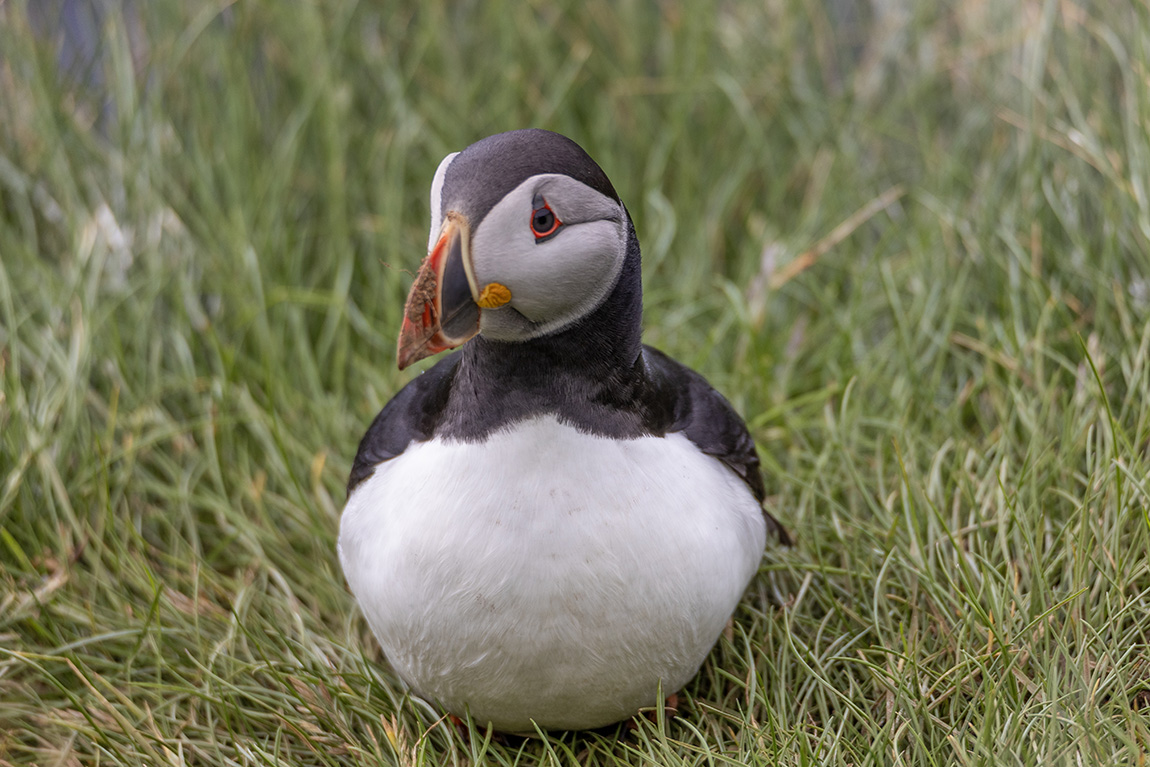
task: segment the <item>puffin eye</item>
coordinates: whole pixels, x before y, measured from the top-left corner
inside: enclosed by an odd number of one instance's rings
[[[530,224],[531,230],[536,239],[537,244],[552,238],[562,227],[562,223],[551,209],[542,195],[536,194],[533,200],[533,210]]]

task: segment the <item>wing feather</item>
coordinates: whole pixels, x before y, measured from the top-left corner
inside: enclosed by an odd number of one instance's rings
[[[347,485],[348,495],[358,485],[373,474],[377,465],[400,455],[414,441],[424,441],[431,438],[444,410],[458,363],[458,353],[446,357],[403,387],[381,410],[360,442]]]
[[[652,396],[674,399],[672,423],[665,431],[683,433],[702,451],[719,459],[744,481],[761,505],[765,499],[765,491],[757,449],[745,423],[726,399],[708,383],[704,377],[654,348],[644,345],[644,353],[654,384]],[[782,524],[764,509],[763,514],[771,531],[783,545],[791,545],[791,538]]]

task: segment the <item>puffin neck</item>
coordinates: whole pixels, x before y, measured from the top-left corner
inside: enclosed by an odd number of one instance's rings
[[[460,361],[454,377],[453,390],[442,427],[446,434],[467,439],[480,439],[501,425],[549,413],[591,432],[609,434],[633,434],[638,428],[637,414],[629,411],[638,390],[645,386],[644,367],[640,361],[642,300],[640,252],[633,228],[628,232],[627,253],[616,286],[599,307],[567,328],[548,335],[520,342],[496,342],[477,335],[460,349]]]
[[[490,381],[493,386],[505,390],[508,384],[523,386],[554,379],[557,373],[601,381],[632,369],[640,353],[642,301],[639,250],[634,234],[629,232],[628,251],[616,285],[612,291],[595,310],[566,328],[551,334],[519,342],[492,341],[478,336],[462,348],[461,369]]]

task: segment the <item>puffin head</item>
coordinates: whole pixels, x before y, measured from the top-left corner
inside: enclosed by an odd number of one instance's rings
[[[398,363],[400,370],[423,358],[460,345],[477,334],[496,342],[526,341],[558,332],[594,311],[611,294],[620,278],[634,233],[626,211],[607,176],[581,147],[562,135],[536,128],[492,135],[441,161],[431,187],[431,222],[428,250],[407,300],[398,345]]]

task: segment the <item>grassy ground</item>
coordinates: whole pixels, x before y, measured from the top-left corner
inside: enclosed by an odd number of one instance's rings
[[[93,70],[61,74],[52,40],[31,33],[24,1],[8,0],[0,17],[0,764],[460,764],[723,765],[1143,764],[1150,737],[1150,132],[1150,9],[1123,0],[932,4],[554,2],[523,5],[369,2],[150,2],[138,23],[109,14]],[[489,133],[531,124],[571,134],[599,160],[630,207],[645,249],[646,339],[705,372],[748,417],[764,458],[773,509],[798,536],[796,549],[770,552],[727,634],[686,691],[679,718],[519,742],[466,738],[402,692],[345,590],[333,550],[344,485],[358,437],[402,381],[393,357],[403,295],[426,244],[427,188],[439,158]]]

